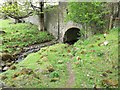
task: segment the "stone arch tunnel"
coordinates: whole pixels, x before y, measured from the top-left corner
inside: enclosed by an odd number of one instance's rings
[[[79,33],[80,29],[75,27],[71,28],[69,28],[65,33],[63,38],[63,42],[66,43],[70,44],[74,44],[80,37]]]

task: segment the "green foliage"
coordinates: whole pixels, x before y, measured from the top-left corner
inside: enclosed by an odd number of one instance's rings
[[[8,50],[8,52],[13,53],[16,51],[19,51],[20,49],[21,47],[21,49],[26,46],[32,45],[37,43],[38,44],[43,42],[52,40],[53,38],[54,37],[46,32],[40,32],[37,27],[36,25],[32,25],[27,23],[25,23],[11,24],[13,23],[9,20],[1,20],[0,23],[0,27],[4,32],[5,30],[5,34],[1,34],[0,36],[0,40],[2,40],[2,45],[0,47],[0,51],[3,51]],[[17,46],[17,48],[13,47],[16,46]]]
[[[88,27],[98,27],[102,28],[104,27],[106,22],[104,16],[105,18],[105,15],[109,13],[109,9],[108,11],[105,6],[106,4],[107,3],[99,2],[70,2],[68,5],[68,14],[66,18],[66,20],[71,20],[78,23],[82,23],[82,24],[87,26]]]
[[[17,64],[15,64],[16,68],[15,70],[9,70],[1,74],[0,75],[0,80],[3,75],[7,76],[6,80],[1,80],[4,82],[11,87],[12,87],[11,83],[16,87],[21,88],[19,87],[26,88],[62,88],[60,87],[65,88],[67,83],[71,77],[70,72],[69,74],[67,63],[71,63],[71,71],[75,72],[74,73],[74,77],[73,75],[71,76],[75,78],[75,81],[71,82],[73,83],[71,87],[74,88],[92,88],[96,85],[96,88],[105,88],[107,87],[101,84],[104,83],[110,87],[113,88],[118,88],[118,84],[117,82],[119,77],[118,74],[118,35],[118,29],[113,29],[107,35],[105,40],[109,41],[109,45],[105,46],[98,46],[98,44],[105,41],[103,34],[100,35],[96,35],[83,41],[83,42],[79,40],[80,41],[76,42],[73,46],[65,44],[57,44],[50,46],[42,48],[41,49],[41,50],[35,53],[30,54],[21,62]],[[23,68],[27,68],[32,69],[35,74],[30,74],[29,77],[25,77],[28,75],[21,75],[13,79],[13,75],[18,72]],[[43,71],[47,71],[47,66],[49,66],[49,64],[53,66],[55,71],[46,73],[47,74],[43,74]],[[50,82],[51,78],[58,78],[60,79],[56,82]],[[62,60],[64,64],[58,64],[58,60]],[[48,60],[46,61],[42,60],[45,56]],[[68,52],[69,49],[72,52]],[[98,41],[98,37],[100,38]],[[97,54],[101,54],[100,56]],[[39,78],[35,78],[38,77],[39,75]],[[43,63],[38,63],[41,62]]]
[[[30,5],[29,2],[25,2],[21,4],[23,5],[21,5],[16,2],[12,3],[8,2],[6,2],[1,6],[0,11],[0,13],[3,13],[8,16],[16,19],[18,18],[22,19],[19,17],[23,17],[23,18],[29,15],[32,15],[32,11],[33,12],[31,8],[30,9]]]

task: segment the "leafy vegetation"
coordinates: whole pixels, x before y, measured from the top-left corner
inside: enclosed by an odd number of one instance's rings
[[[49,88],[54,88],[67,87],[68,82],[70,79],[70,73],[68,73],[72,71],[74,72],[74,76],[73,76],[75,79],[72,84],[71,87],[76,88],[86,88],[101,87],[99,88],[106,87],[108,88],[113,87],[118,87],[118,35],[118,29],[111,29],[113,30],[109,31],[106,37],[106,40],[105,39],[103,35],[103,34],[96,35],[83,41],[80,40],[73,45],[61,44],[56,44],[52,46],[42,48],[39,52],[33,53],[27,56],[23,61],[19,63],[13,65],[17,68],[15,69],[11,69],[11,68],[7,71],[1,74],[0,73],[1,80],[5,82],[7,86],[14,87],[20,87]],[[67,71],[69,70],[67,65],[68,61],[71,65],[71,71]],[[104,44],[105,40],[106,41],[108,41],[108,45]]]
[[[31,8],[30,9],[30,4],[27,2],[23,2],[22,4],[18,4],[18,2],[13,2],[7,1],[9,2],[6,2],[2,5],[0,9],[0,13],[2,13],[6,16],[19,20],[27,17],[31,15],[32,15],[33,12]]]
[[[106,3],[100,2],[69,2],[68,7],[68,13],[66,19],[67,21],[71,20],[75,22],[83,24],[83,29],[85,30],[89,30],[89,28],[93,28],[91,29],[95,30],[93,29],[97,30],[101,30],[105,29],[104,27],[106,26],[106,22],[108,22],[108,19],[105,18],[106,14],[107,14],[111,11],[110,10],[106,8]]]
[[[1,42],[2,40],[2,45],[0,45],[0,51],[12,53],[13,54],[15,52],[20,52],[18,51],[22,50],[23,47],[29,46],[34,44],[38,44],[44,42],[49,41],[53,39],[53,36],[46,32],[39,31],[37,28],[37,26],[30,24],[25,23],[13,24],[11,20],[1,20],[0,23],[0,29],[6,33],[0,34],[1,39],[0,37]]]

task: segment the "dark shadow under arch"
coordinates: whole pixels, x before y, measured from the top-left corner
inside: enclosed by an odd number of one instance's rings
[[[73,44],[80,38],[79,31],[81,30],[77,28],[71,28],[67,30],[64,35],[63,41],[64,43]]]

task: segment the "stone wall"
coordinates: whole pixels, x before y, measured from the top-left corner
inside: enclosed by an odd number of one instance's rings
[[[28,16],[30,17],[23,19],[26,21],[24,22],[29,22],[36,25],[39,25],[39,18],[36,14],[35,16]]]
[[[63,37],[64,39],[65,32],[71,28],[77,28],[81,30],[82,26],[81,24],[75,23],[71,21],[67,22],[65,22],[65,18],[67,13],[67,3],[65,2],[60,2],[58,6],[54,6],[54,8],[46,12],[45,13],[44,20],[45,18],[45,29],[50,33],[57,39],[59,39],[62,43],[63,41]],[[30,17],[25,19],[26,22],[30,22],[36,25],[39,25],[39,20],[37,16],[32,16]]]
[[[58,21],[58,15],[59,9],[58,11],[58,6],[55,7],[57,8],[54,8],[46,12],[44,18],[45,16],[45,28],[49,33],[53,34],[53,35],[57,40],[58,36],[58,28],[59,30]]]
[[[48,12],[46,12],[45,17],[46,24],[45,22],[46,26],[45,24],[47,31],[48,31],[53,34],[56,38],[56,39],[60,38],[58,39],[63,42],[63,39],[66,31],[71,28],[76,28],[81,29],[82,27],[82,25],[77,23],[71,22],[73,21],[65,22],[65,18],[67,13],[67,3],[65,2],[60,2],[58,6],[57,5],[55,10],[52,10]]]

